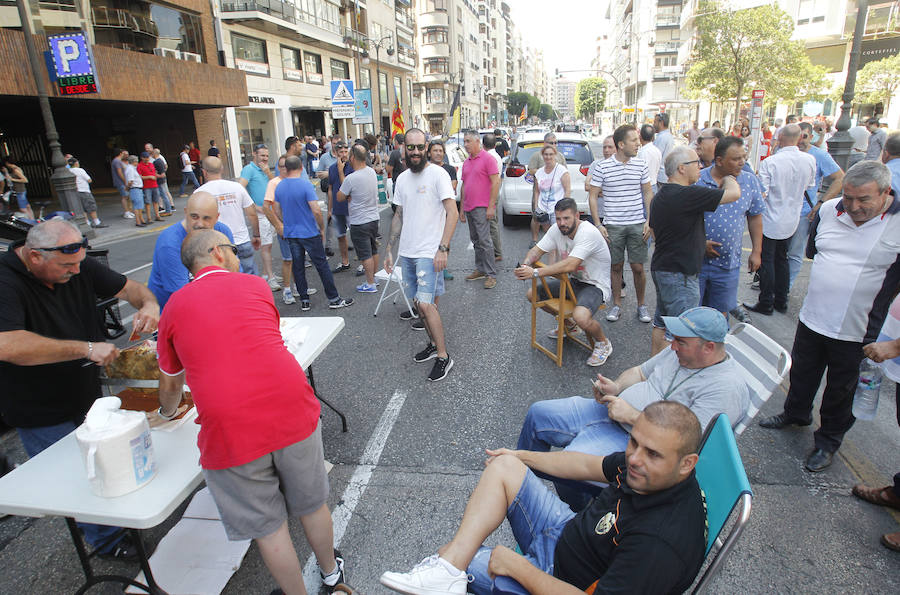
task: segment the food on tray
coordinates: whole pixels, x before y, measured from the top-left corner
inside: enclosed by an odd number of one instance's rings
[[[108,378],[118,378],[148,380],[159,380],[159,373],[155,342],[148,340],[139,345],[122,350],[114,361],[106,367],[106,373]]]

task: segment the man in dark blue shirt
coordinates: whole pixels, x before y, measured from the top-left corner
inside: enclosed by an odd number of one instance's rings
[[[285,161],[286,176],[276,187],[273,209],[277,220],[276,231],[288,242],[291,251],[293,272],[297,288],[300,295],[302,312],[311,309],[307,282],[305,274],[305,257],[308,252],[322,282],[331,309],[336,309],[352,305],[354,300],[350,298],[341,298],[335,285],[331,271],[328,266],[324,248],[324,222],[313,185],[308,178],[303,177],[302,161],[297,156],[290,156]]]
[[[338,273],[350,269],[347,238],[348,222],[348,204],[334,199],[342,181],[338,168],[342,166],[344,175],[349,175],[353,170],[348,161],[348,145],[340,140],[336,145],[337,161],[328,168],[328,182],[329,186],[328,197],[330,220],[338,239],[339,251],[341,261],[339,265],[333,269],[333,273]]]

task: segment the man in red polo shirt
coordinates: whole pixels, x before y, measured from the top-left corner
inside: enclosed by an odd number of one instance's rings
[[[462,196],[462,211],[458,220],[463,223],[468,222],[471,240],[475,251],[476,270],[466,277],[466,281],[484,279],[484,288],[490,289],[496,286],[496,269],[493,244],[490,233],[490,221],[496,217],[496,205],[501,182],[497,162],[489,152],[483,150],[479,132],[470,129],[464,135],[464,145],[470,157],[463,163],[461,177],[463,185]]]
[[[334,593],[343,583],[343,561],[333,548],[333,524],[327,504],[328,488],[319,423],[320,406],[298,362],[285,346],[280,331],[280,318],[267,283],[259,277],[240,273],[236,247],[219,231],[197,229],[186,238],[182,247],[182,260],[195,279],[170,297],[160,323],[157,348],[161,373],[158,416],[168,420],[176,415],[186,380],[198,411],[200,464],[230,540],[256,539],[265,564],[285,594],[305,593],[302,572],[288,529],[287,514],[299,516],[308,541],[317,558],[323,583]],[[252,346],[254,358],[263,357],[270,365],[263,368],[249,364],[246,347]],[[225,312],[240,312],[241,316],[221,316]]]
[[[143,185],[144,203],[148,222],[155,221],[161,221],[159,210],[159,192],[156,169],[151,160],[151,156],[149,152],[145,151],[140,154],[140,161],[136,167],[138,174],[142,177]]]

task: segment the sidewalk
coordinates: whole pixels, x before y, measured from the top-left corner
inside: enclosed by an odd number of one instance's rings
[[[98,208],[98,215],[102,223],[110,227],[95,230],[96,237],[91,241],[91,247],[99,248],[106,244],[121,240],[159,232],[170,225],[183,219],[183,209],[186,202],[186,198],[179,199],[177,193],[179,186],[170,187],[170,191],[175,203],[173,215],[146,227],[137,227],[132,219],[124,219],[119,192],[114,188],[96,188],[92,189]]]

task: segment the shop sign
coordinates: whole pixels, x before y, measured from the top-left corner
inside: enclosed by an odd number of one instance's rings
[[[94,61],[90,45],[86,35],[83,31],[50,36],[47,37],[53,67],[51,78],[57,81],[61,95],[66,95],[98,93],[99,89]]]
[[[371,89],[355,89],[355,113],[353,119],[353,124],[373,124],[373,114]]]
[[[275,104],[275,100],[273,97],[257,96],[248,96],[249,103]]]
[[[269,75],[269,69],[268,64],[238,59],[235,59],[235,64],[238,69],[252,74],[265,75]]]
[[[306,79],[307,83],[323,84],[323,75],[320,73],[306,72]]]
[[[875,61],[894,56],[900,52],[900,37],[895,36],[869,40],[863,40],[861,46],[859,62],[858,66],[860,69],[869,62]]]
[[[304,82],[303,72],[299,70],[284,68],[283,71],[283,75],[285,79],[301,82]]]

